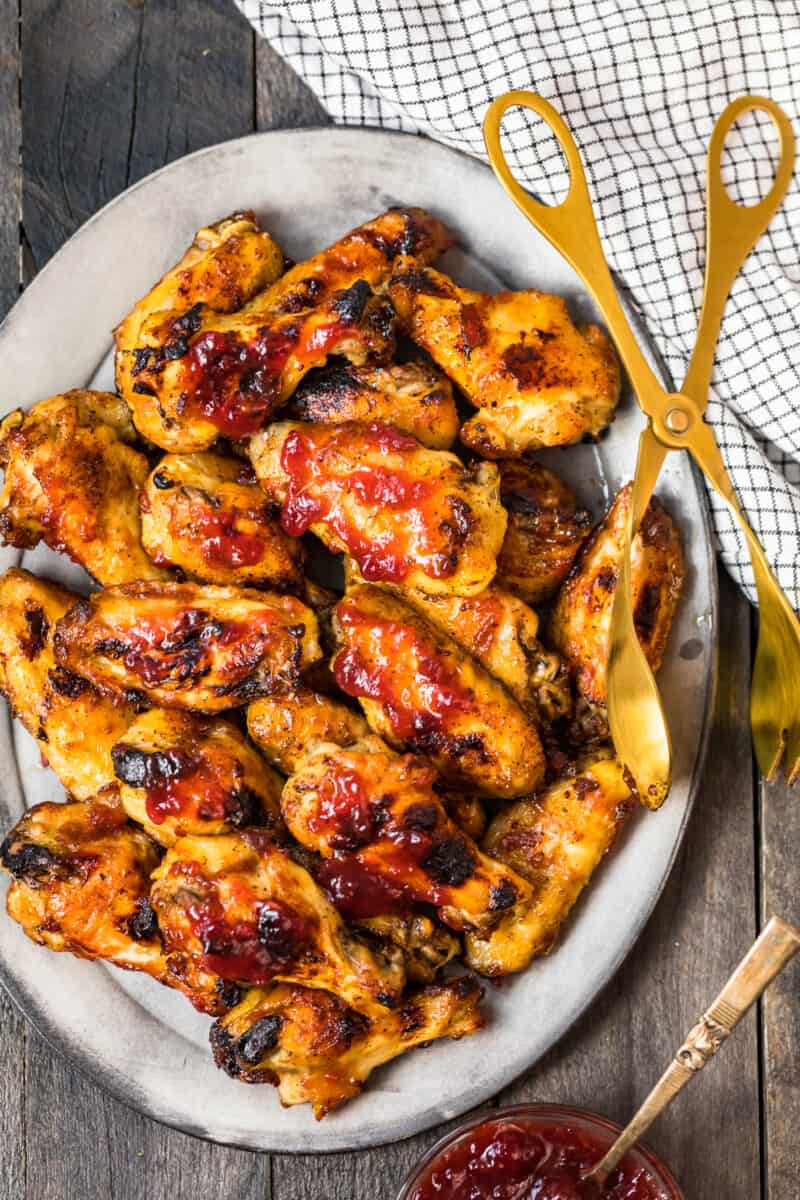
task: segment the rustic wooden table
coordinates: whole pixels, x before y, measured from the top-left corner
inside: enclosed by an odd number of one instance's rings
[[[0,303],[4,314],[26,282],[74,230],[117,193],[159,166],[200,147],[256,130],[325,123],[325,116],[303,84],[254,34],[229,0],[0,0]],[[545,1099],[589,1106],[622,1120],[642,1097],[685,1032],[753,938],[760,923],[773,911],[800,919],[800,807],[781,785],[761,785],[750,752],[747,717],[752,627],[750,610],[725,577],[721,581],[720,675],[710,753],[691,825],[668,886],[633,954],[584,1019],[536,1069],[497,1098],[499,1102]],[[392,1200],[403,1175],[441,1130],[374,1151],[330,1157],[261,1155],[206,1144],[149,1121],[102,1093],[41,1042],[0,992],[0,1200],[264,1200]],[[800,967],[799,962],[782,976],[724,1053],[652,1130],[652,1143],[676,1169],[688,1200],[796,1200],[800,1194]]]

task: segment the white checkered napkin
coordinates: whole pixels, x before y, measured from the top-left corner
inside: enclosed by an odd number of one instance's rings
[[[337,121],[423,132],[473,154],[483,156],[481,122],[489,100],[511,87],[531,88],[548,98],[564,116],[581,146],[609,260],[638,306],[677,384],[682,380],[696,332],[704,249],[704,160],[713,123],[729,100],[744,92],[770,95],[797,121],[800,104],[800,0],[612,0],[460,0],[294,0],[280,5],[258,0],[236,0],[256,27],[304,78]],[[800,606],[800,192],[796,181],[783,207],[735,284],[718,353],[714,387],[708,411],[744,507],[796,609]],[[549,132],[516,110],[505,124],[506,149],[518,175],[545,200],[565,181],[560,154]],[[752,118],[746,138],[729,136],[726,164],[741,199],[754,202],[771,176],[770,126]],[[711,496],[723,561],[752,600],[753,584],[747,548],[728,514]]]

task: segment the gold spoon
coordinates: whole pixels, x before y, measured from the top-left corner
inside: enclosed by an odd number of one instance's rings
[[[728,980],[720,993],[688,1035],[672,1061],[634,1116],[603,1157],[584,1177],[601,1185],[632,1147],[677,1094],[713,1057],[733,1029],[770,983],[790,961],[800,947],[800,930],[774,915]]]

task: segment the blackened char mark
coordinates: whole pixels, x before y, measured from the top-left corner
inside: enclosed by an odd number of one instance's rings
[[[0,862],[14,878],[27,880],[36,884],[51,875],[58,862],[57,858],[44,846],[33,843],[25,843],[15,846],[15,835],[13,830],[0,845]]]
[[[331,298],[331,307],[343,322],[349,325],[356,325],[361,319],[372,293],[371,289],[367,281],[360,279],[348,288],[338,292]]]
[[[152,941],[159,937],[159,928],[156,914],[147,897],[143,896],[137,900],[135,910],[128,920],[127,925],[129,934],[135,941]]]
[[[32,660],[37,657],[45,647],[49,631],[49,623],[42,607],[34,602],[28,602],[23,614],[27,629],[20,639],[21,648],[26,658]]]
[[[120,741],[112,748],[111,755],[116,777],[129,786],[136,788],[151,789],[161,786],[167,781],[184,775],[191,769],[192,764],[185,754],[177,750],[159,751],[145,751]]]
[[[445,839],[436,844],[423,863],[423,868],[434,882],[440,885],[450,887],[460,887],[474,875],[477,864],[474,854],[469,845],[463,837],[457,836]]]
[[[277,1046],[284,1018],[275,1014],[271,1014],[260,1019],[244,1034],[237,1040],[235,1052],[238,1059],[249,1066],[256,1066],[262,1058]]]

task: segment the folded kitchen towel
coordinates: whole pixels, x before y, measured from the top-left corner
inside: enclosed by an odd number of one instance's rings
[[[304,78],[336,121],[422,132],[476,156],[485,157],[480,123],[491,99],[511,88],[531,88],[549,99],[564,116],[581,148],[608,258],[663,355],[674,383],[680,385],[696,334],[704,254],[704,162],[713,123],[730,100],[745,92],[771,96],[796,120],[800,106],[800,2],[792,0],[614,0],[452,0],[292,0],[285,4],[236,0],[255,26]],[[796,178],[784,205],[736,282],[726,314],[708,412],[741,500],[795,608],[800,608],[800,192]],[[503,127],[509,134],[507,150],[518,177],[545,200],[557,196],[567,183],[561,157],[550,132],[515,109]],[[748,118],[729,135],[724,168],[735,196],[753,203],[770,185],[775,147],[769,119]],[[710,493],[722,560],[751,599],[755,595],[747,547],[734,522]]]

